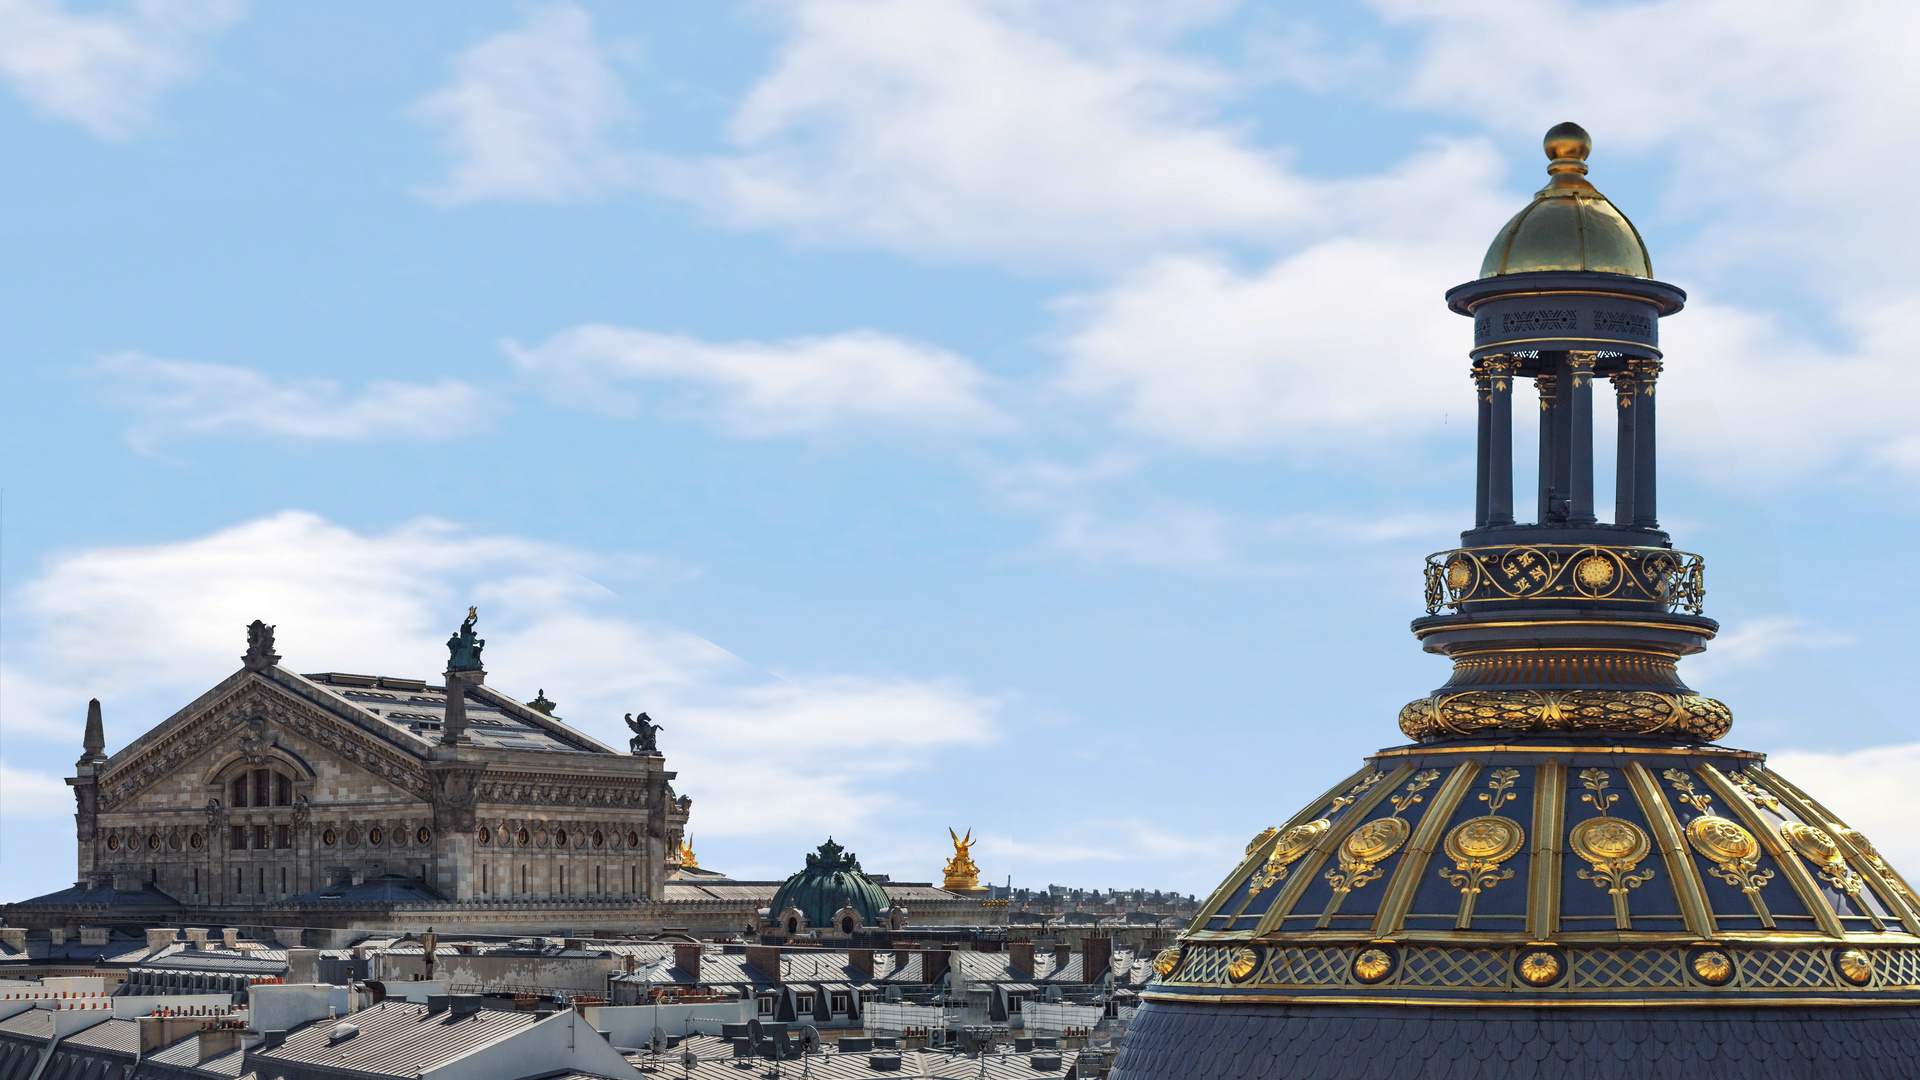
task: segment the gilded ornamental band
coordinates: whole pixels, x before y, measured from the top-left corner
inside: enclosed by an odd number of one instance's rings
[[[1400,731],[1415,741],[1484,735],[1494,733],[1608,733],[1681,737],[1700,742],[1713,742],[1732,728],[1731,712],[1723,703],[1700,695],[1617,690],[1486,690],[1434,694],[1411,702],[1399,712]]]
[[[1487,602],[1543,599],[1636,602],[1699,615],[1704,609],[1704,562],[1699,555],[1662,548],[1583,545],[1528,545],[1456,549],[1428,555],[1425,568],[1425,598],[1428,615],[1439,614],[1443,608],[1459,613],[1468,606]]]
[[[1474,992],[1473,1002],[1539,1005],[1546,999],[1631,995],[1698,996],[1714,1000],[1824,991],[1848,995],[1920,992],[1920,948],[1863,946],[1841,943],[1782,946],[1710,941],[1660,946],[1569,946],[1549,941],[1497,946],[1428,945],[1381,940],[1329,945],[1185,944],[1164,950],[1154,960],[1158,981],[1146,994],[1172,1000],[1196,992],[1352,993],[1387,1001],[1395,990]]]

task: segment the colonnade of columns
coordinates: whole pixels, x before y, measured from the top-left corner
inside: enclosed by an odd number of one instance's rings
[[[1593,386],[1599,354],[1590,350],[1541,353],[1534,378],[1541,408],[1536,522],[1587,525],[1596,524],[1593,467]],[[1661,365],[1656,359],[1630,358],[1611,377],[1618,412],[1614,524],[1657,529],[1656,506],[1655,390]],[[1514,525],[1512,408],[1513,386],[1522,365],[1517,357],[1494,353],[1475,362],[1472,371],[1479,397],[1476,527]]]

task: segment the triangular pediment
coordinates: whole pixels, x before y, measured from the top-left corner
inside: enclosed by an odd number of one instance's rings
[[[273,758],[301,763],[316,753],[381,777],[396,788],[422,799],[430,798],[430,784],[421,761],[421,750],[383,737],[375,720],[298,677],[271,667],[265,672],[239,671],[110,758],[100,770],[100,809],[108,812],[125,807],[147,789],[187,769],[199,771],[223,767],[236,757],[260,763]]]

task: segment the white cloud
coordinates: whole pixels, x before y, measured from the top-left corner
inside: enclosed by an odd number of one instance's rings
[[[1169,504],[1122,521],[1079,510],[1062,513],[1054,519],[1050,529],[1050,542],[1067,552],[1095,561],[1189,570],[1237,570],[1233,523],[1225,516],[1205,507]]]
[[[244,0],[135,0],[124,14],[75,14],[60,0],[0,0],[0,76],[40,114],[77,123],[102,137],[121,138],[136,132],[148,121],[152,105],[163,91],[195,74],[205,42],[237,19],[245,9]]]
[[[430,385],[376,380],[354,395],[347,395],[337,383],[322,379],[278,380],[257,370],[235,366],[161,359],[137,353],[124,353],[105,358],[95,371],[109,383],[109,401],[135,415],[127,436],[137,448],[151,449],[164,442],[185,437],[248,434],[297,439],[345,441],[437,440],[462,436],[488,427],[499,406],[487,392],[460,380],[444,379]]]
[[[571,406],[631,416],[641,398],[631,387],[642,382],[680,386],[679,407],[709,416],[730,433],[751,438],[821,431],[840,426],[879,423],[945,430],[1001,430],[1009,419],[984,397],[992,381],[968,360],[945,350],[867,330],[769,343],[751,342],[709,343],[691,338],[599,325],[574,327],[534,347],[506,346],[515,364],[554,400]]]
[[[1307,246],[1259,271],[1245,272],[1219,258],[1182,254],[1154,259],[1101,292],[1071,298],[1060,306],[1068,325],[1057,344],[1064,358],[1061,382],[1069,392],[1112,405],[1123,428],[1179,445],[1212,452],[1278,447],[1307,452],[1388,453],[1474,406],[1464,353],[1469,340],[1467,321],[1447,310],[1440,295],[1446,286],[1472,277],[1481,247],[1510,207],[1493,184],[1494,159],[1484,145],[1438,144],[1387,174],[1349,187],[1332,212],[1344,235]]]
[[[805,0],[779,9],[787,35],[773,69],[750,90],[731,122],[738,153],[668,169],[661,182],[739,226],[787,229],[806,237],[940,256],[1003,258],[1025,263],[1076,264],[1198,239],[1269,237],[1310,226],[1322,208],[1318,190],[1214,113],[1238,88],[1227,72],[1168,47],[1172,33],[1218,15],[1224,4],[1052,4],[1007,0]]]
[[[446,152],[451,160],[447,177],[421,193],[434,201],[452,204],[499,198],[557,202],[590,199],[631,181],[634,169],[630,154],[618,146],[614,136],[633,119],[626,93],[586,12],[570,3],[552,3],[532,10],[519,28],[497,34],[468,49],[454,63],[451,81],[416,105],[421,120],[443,129]]]
[[[72,814],[75,804],[71,791],[60,777],[46,773],[16,768],[0,760],[0,818],[65,818]]]
[[[936,756],[994,740],[999,702],[947,680],[823,672],[774,677],[690,632],[623,614],[615,596],[586,575],[632,573],[632,566],[562,546],[506,535],[480,535],[427,519],[380,534],[360,534],[308,513],[286,512],[183,542],[77,552],[57,559],[15,592],[7,658],[8,707],[3,727],[13,762],[24,748],[53,742],[55,761],[77,749],[88,696],[101,697],[112,751],[238,668],[246,622],[258,617],[278,626],[278,650],[294,671],[342,670],[429,678],[445,664],[444,638],[469,602],[480,606],[490,684],[526,700],[543,688],[569,722],[606,742],[626,745],[622,713],[646,710],[665,727],[661,739],[682,790],[696,797],[694,831],[701,835],[806,840],[822,828],[875,827],[885,813],[915,801],[898,777],[927,767]]]
[[[1920,69],[1911,63],[1911,43],[1920,31],[1920,9],[1893,3],[1837,5],[1801,0],[1770,3],[1762,14],[1740,0],[1678,0],[1633,4],[1478,0],[1373,0],[1388,21],[1412,26],[1424,35],[1398,92],[1403,103],[1449,111],[1532,136],[1561,120],[1577,119],[1596,135],[1596,183],[1608,191],[1602,156],[1611,150],[1660,149],[1677,165],[1667,209],[1719,217],[1720,225],[1699,239],[1688,260],[1745,270],[1756,262],[1816,287],[1885,287],[1888,270],[1907,276],[1920,267],[1920,230],[1898,185],[1863,179],[1902,175],[1920,160],[1920,132],[1909,122],[1910,104],[1920,93]],[[1581,57],[1604,57],[1609,77],[1594,79],[1591,67],[1540,43],[1578,40]]]
[[[1896,869],[1911,880],[1920,872],[1920,809],[1912,797],[1912,778],[1920,764],[1920,742],[1840,753],[1794,750],[1770,754],[1768,765],[1843,819],[1844,825],[1861,831]]]

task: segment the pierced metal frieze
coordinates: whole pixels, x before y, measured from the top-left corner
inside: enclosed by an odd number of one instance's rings
[[[1616,547],[1589,545],[1531,545],[1525,546],[1453,549],[1428,555],[1425,567],[1425,597],[1428,614],[1439,614],[1443,609],[1459,612],[1479,603],[1538,599],[1627,601],[1697,614],[1704,610],[1704,562],[1699,555],[1662,548]]]

